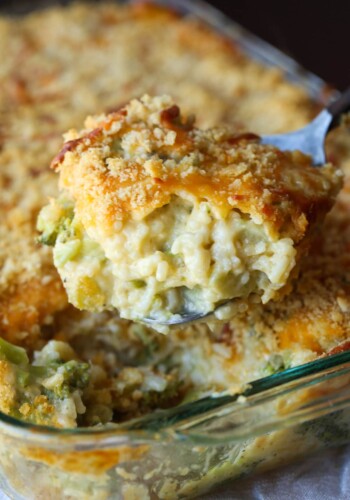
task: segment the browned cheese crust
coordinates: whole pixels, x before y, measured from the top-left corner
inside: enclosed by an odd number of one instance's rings
[[[310,157],[298,152],[283,152],[272,146],[260,144],[257,136],[247,133],[235,136],[229,128],[208,129],[204,131],[194,127],[193,121],[181,116],[179,107],[166,98],[152,98],[146,96],[140,100],[134,100],[120,111],[101,117],[87,119],[87,128],[79,132],[71,131],[68,135],[69,139],[51,165],[59,171],[61,187],[67,190],[76,202],[75,211],[85,227],[97,226],[107,234],[112,234],[115,222],[130,218],[138,220],[170,202],[173,195],[192,198],[197,202],[206,200],[224,219],[232,209],[262,222],[271,236],[290,237],[297,243],[303,238],[310,224],[320,220],[331,207],[341,184],[341,177],[331,164],[317,169],[312,166]]]

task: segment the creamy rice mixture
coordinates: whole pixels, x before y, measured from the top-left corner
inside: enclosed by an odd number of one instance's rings
[[[42,210],[38,220],[38,228],[42,233],[42,242],[53,246],[54,262],[62,278],[70,302],[80,309],[95,311],[116,308],[122,317],[137,320],[149,317],[162,321],[177,318],[182,311],[208,313],[229,298],[243,311],[252,295],[264,303],[278,296],[281,289],[286,290],[291,272],[307,248],[311,235],[333,203],[341,184],[341,173],[330,165],[314,168],[309,157],[299,152],[282,152],[272,146],[262,145],[254,134],[233,134],[230,128],[197,129],[191,119],[182,116],[178,107],[169,96],[153,97],[146,96],[133,100],[119,111],[86,120],[86,129],[79,132],[73,130],[66,134],[63,148],[53,161],[52,167],[59,172],[61,197]]]

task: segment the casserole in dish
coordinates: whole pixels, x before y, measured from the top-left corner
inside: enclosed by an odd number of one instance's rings
[[[56,180],[46,167],[58,148],[63,130],[80,125],[85,116],[104,107],[107,111],[142,93],[171,93],[184,109],[195,110],[200,126],[207,127],[223,123],[260,133],[283,131],[300,127],[311,119],[327,95],[317,77],[300,76],[288,59],[250,37],[209,8],[196,2],[174,2],[184,17],[154,5],[78,4],[41,11],[23,18],[1,19],[1,111],[3,118],[1,165],[0,329],[2,338],[27,350],[25,354],[3,343],[2,360],[8,370],[3,395],[13,394],[13,400],[1,400],[1,463],[6,491],[17,491],[18,498],[174,498],[197,495],[225,478],[239,476],[257,468],[267,467],[327,444],[344,442],[348,439],[347,414],[348,353],[314,361],[337,350],[346,350],[349,330],[348,275],[349,216],[346,186],[303,265],[296,289],[282,301],[252,309],[228,324],[211,331],[206,325],[192,326],[164,337],[143,326],[123,321],[108,313],[80,313],[69,307],[65,293],[53,265],[50,251],[36,244],[35,220],[39,210],[56,191]],[[341,131],[329,139],[331,159],[349,169],[347,135]],[[266,64],[274,62],[287,72],[254,61],[257,56]],[[32,423],[51,425],[61,429],[38,427]],[[84,379],[87,362],[89,377]],[[168,408],[159,413],[152,410]]]

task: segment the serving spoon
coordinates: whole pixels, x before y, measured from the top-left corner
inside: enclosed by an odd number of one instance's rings
[[[298,130],[289,133],[263,136],[262,135],[260,143],[275,146],[282,151],[291,150],[298,150],[312,157],[312,164],[316,167],[326,163],[325,144],[325,139],[329,131],[338,125],[342,114],[350,110],[350,86],[347,90],[334,100],[324,109],[306,126]],[[143,322],[152,325],[159,325],[170,326],[181,325],[206,318],[211,315],[220,308],[235,299],[229,299],[217,305],[215,310],[205,313],[189,311],[185,309],[175,314],[167,320],[148,317],[142,319]]]

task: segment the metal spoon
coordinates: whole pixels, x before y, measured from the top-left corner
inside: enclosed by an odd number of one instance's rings
[[[283,134],[265,136],[261,137],[261,144],[267,144],[275,146],[283,151],[290,150],[299,150],[312,157],[312,162],[315,167],[326,163],[326,159],[324,145],[326,136],[329,131],[338,125],[341,115],[350,110],[350,87],[329,105],[329,106],[322,110],[310,124],[296,131]],[[185,309],[180,312],[175,314],[167,320],[159,320],[148,317],[142,319],[143,322],[152,325],[163,325],[167,326],[180,325],[204,319],[209,316],[232,300],[232,298],[218,305],[215,310],[205,313],[194,312]]]
[[[284,134],[265,136],[261,137],[261,143],[273,145],[283,151],[290,150],[299,150],[311,156],[313,161],[313,165],[317,166],[326,163],[326,159],[324,145],[325,139],[328,132],[339,124],[339,121],[342,114],[350,110],[350,88],[349,88],[327,107],[318,114],[315,119],[306,126],[296,131]]]

